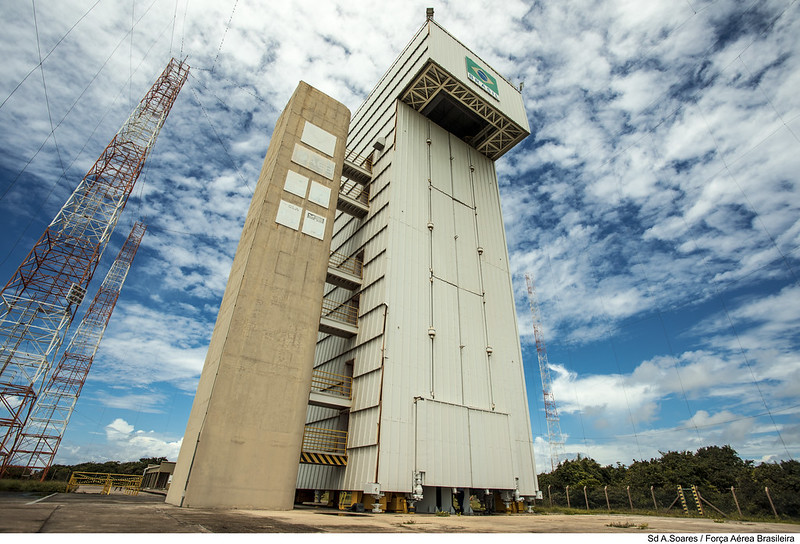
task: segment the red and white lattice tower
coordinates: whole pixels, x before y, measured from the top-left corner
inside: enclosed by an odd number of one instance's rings
[[[564,454],[564,442],[560,427],[559,417],[553,392],[545,344],[542,332],[537,300],[534,285],[530,277],[527,273],[525,276],[527,284],[529,301],[533,322],[533,328],[543,391],[545,414],[547,425],[550,454],[551,469],[555,470],[558,466],[561,458]]]
[[[0,293],[0,461],[5,461],[50,373],[53,358],[60,347],[121,213],[169,112],[188,75],[189,66],[172,58],[164,71],[88,172]]]
[[[146,229],[144,224],[136,222],[71,340],[34,406],[26,424],[13,445],[0,472],[4,474],[13,468],[14,474],[27,477],[41,471],[39,476],[42,481],[49,470],[78,399],[132,263]]]

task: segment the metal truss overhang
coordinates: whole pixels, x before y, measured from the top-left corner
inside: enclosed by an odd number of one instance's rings
[[[497,159],[530,134],[502,113],[481,96],[430,59],[422,70],[401,95],[401,100],[448,131],[462,139],[492,160]]]

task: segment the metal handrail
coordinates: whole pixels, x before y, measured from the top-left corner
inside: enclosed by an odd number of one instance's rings
[[[340,396],[348,399],[352,399],[352,377],[323,371],[315,369],[312,374],[312,380],[311,387],[313,391]]]
[[[323,298],[322,305],[322,317],[326,317],[334,320],[354,326],[357,326],[358,316],[358,305],[352,301],[343,302],[337,301],[327,298]]]
[[[347,435],[347,431],[343,431],[309,426],[305,426],[304,430],[302,446],[302,451],[315,451],[338,455],[346,455]]]
[[[366,206],[369,206],[369,186],[361,184],[349,179],[343,179],[340,188],[340,194],[358,202]]]
[[[363,269],[363,262],[357,255],[349,256],[336,252],[331,252],[329,260],[329,268],[346,272],[362,279]]]
[[[358,154],[352,150],[346,150],[345,160],[350,162],[360,167],[363,167],[371,173],[372,171],[372,157],[364,157]]]

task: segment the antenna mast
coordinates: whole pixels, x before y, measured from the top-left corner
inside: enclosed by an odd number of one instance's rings
[[[144,223],[136,222],[132,229],[60,360],[34,407],[22,431],[12,447],[0,474],[5,475],[11,467],[23,470],[21,476],[30,477],[37,470],[41,470],[40,480],[44,480],[55,456],[80,394],[134,258],[146,229]]]
[[[82,301],[99,261],[129,196],[171,108],[188,75],[189,66],[172,58],[166,68],[88,172],[0,293],[0,462],[7,465],[11,445],[15,443],[50,373],[53,360]]]
[[[551,470],[555,470],[558,466],[561,458],[564,454],[564,443],[555,399],[553,394],[549,367],[544,340],[541,328],[541,321],[538,308],[538,303],[533,282],[529,274],[525,275],[527,285],[529,302],[532,316],[535,341],[541,378],[548,433],[548,441],[550,449]]]

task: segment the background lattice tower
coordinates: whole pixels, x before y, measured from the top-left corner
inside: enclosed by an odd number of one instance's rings
[[[555,471],[564,453],[564,443],[555,398],[553,394],[548,360],[542,331],[537,299],[533,281],[527,273],[525,276],[527,285],[529,302],[533,323],[535,341],[543,391],[545,414],[547,425],[550,454],[551,469]]]
[[[135,255],[147,228],[144,224],[136,222],[71,340],[37,400],[23,429],[10,449],[1,472],[28,477],[40,470],[39,479],[44,480],[56,454],[86,379]]]
[[[61,344],[122,211],[169,112],[188,75],[189,66],[172,58],[166,68],[85,176],[0,293],[0,459],[5,463],[10,447],[20,433],[49,373],[53,359]]]

